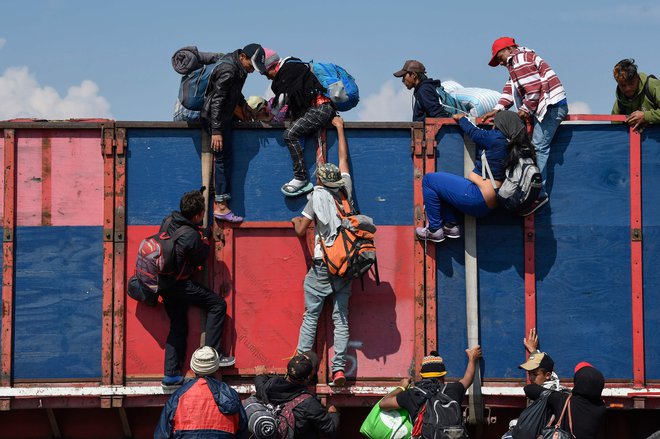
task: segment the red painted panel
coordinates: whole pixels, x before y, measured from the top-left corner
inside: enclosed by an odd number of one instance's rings
[[[0,439],[13,439],[17,438],[28,439],[39,439],[52,437],[51,430],[46,411],[44,410],[11,410],[9,411],[0,411]]]
[[[353,282],[349,311],[350,340],[349,345],[349,359],[346,372],[347,376],[362,378],[406,377],[414,359],[415,337],[415,309],[413,272],[414,268],[414,243],[412,227],[406,226],[379,226],[376,238],[379,271],[381,286],[376,286],[371,272],[365,280],[363,292],[360,281]],[[333,329],[330,306],[326,306],[328,343],[332,345],[333,339],[332,335]],[[330,349],[327,357],[332,358],[334,350]]]
[[[233,267],[224,267],[221,261],[215,268],[216,272],[227,269],[234,277],[224,281],[233,283],[234,295],[228,313],[228,322],[235,322],[235,339],[225,341],[226,346],[233,346],[232,351],[237,358],[236,368],[247,369],[261,364],[271,367],[284,368],[289,358],[295,353],[304,306],[302,284],[309,265],[305,257],[307,246],[303,238],[298,238],[292,228],[272,228],[270,229],[234,229],[234,250]]]
[[[134,378],[163,375],[164,348],[169,326],[169,321],[163,305],[159,303],[157,307],[153,308],[126,297],[126,353],[125,362],[127,378]],[[127,277],[133,276],[137,250],[142,239],[157,232],[158,226],[129,226],[127,232],[126,273]],[[189,311],[189,332],[186,358],[190,358],[193,352],[199,344],[199,327],[200,313],[197,308],[192,307]]]
[[[17,135],[18,149],[18,185],[19,189],[18,226],[34,226],[43,224],[44,199],[51,212],[51,223],[55,226],[85,226],[92,225],[97,226],[102,224],[103,183],[103,161],[100,149],[100,130],[20,130]],[[49,138],[51,167],[45,166],[46,170],[50,169],[50,177],[44,174],[44,160],[43,152],[44,138]],[[43,190],[49,190],[50,194],[42,194]]]

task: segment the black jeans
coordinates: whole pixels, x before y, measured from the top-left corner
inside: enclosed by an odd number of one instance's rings
[[[182,367],[186,350],[186,341],[188,333],[188,322],[187,313],[189,305],[194,305],[206,311],[207,315],[205,345],[215,348],[221,356],[221,342],[227,306],[226,302],[223,298],[204,286],[191,280],[177,282],[169,291],[162,293],[164,305],[170,321],[170,330],[166,341],[164,365],[165,375],[172,376],[181,375]]]

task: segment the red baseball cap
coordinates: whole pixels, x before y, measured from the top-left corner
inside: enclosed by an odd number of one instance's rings
[[[503,49],[512,46],[518,46],[514,39],[510,37],[501,37],[494,41],[492,48],[492,55],[491,59],[488,64],[493,67],[498,66],[498,62],[495,58],[498,52]]]
[[[585,361],[584,361],[577,364],[574,369],[574,373],[576,373],[580,370],[585,367],[593,367],[591,364]]]

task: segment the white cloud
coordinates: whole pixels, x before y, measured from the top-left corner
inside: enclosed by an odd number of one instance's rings
[[[66,96],[62,97],[53,87],[40,85],[34,75],[30,73],[27,67],[9,67],[0,78],[0,119],[25,118],[56,119],[81,118],[113,118],[110,109],[110,104],[104,96],[99,96],[99,86],[91,80],[84,80],[78,85],[71,86],[68,90]]]
[[[0,49],[2,49],[6,44],[7,40],[4,38],[0,38]]]
[[[389,80],[383,84],[378,92],[370,95],[361,100],[359,107],[358,120],[363,121],[410,121],[412,114],[412,91],[408,90],[401,84],[396,84],[393,80]]]
[[[590,107],[586,102],[578,101],[573,102],[569,101],[568,103],[569,111],[570,114],[591,114],[592,112],[591,108]]]

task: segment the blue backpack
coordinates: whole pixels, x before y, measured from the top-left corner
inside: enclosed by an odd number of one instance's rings
[[[217,65],[224,61],[220,60],[213,64],[204,65],[198,69],[182,77],[179,92],[179,100],[182,106],[189,110],[196,111],[201,111],[204,103],[206,89],[207,89],[210,77]]]
[[[448,92],[441,85],[436,88],[436,92],[438,95],[440,103],[445,111],[449,117],[455,114],[461,113],[464,114],[468,114],[468,108]]]
[[[355,107],[359,101],[359,90],[354,78],[343,68],[338,65],[330,63],[316,62],[309,62],[310,68],[323,87],[327,88],[326,96],[332,100],[338,111],[347,111]]]

